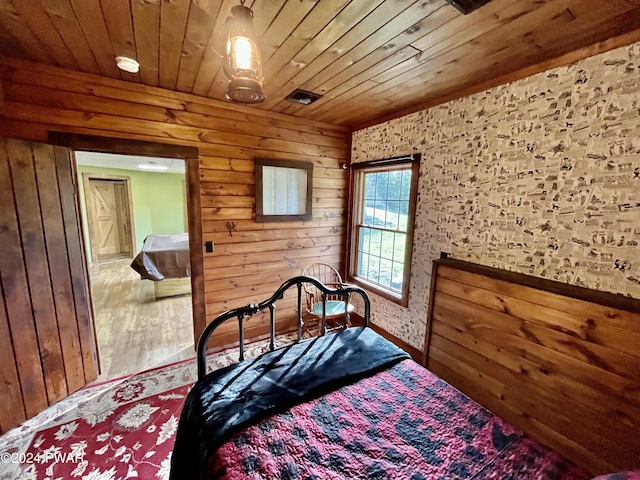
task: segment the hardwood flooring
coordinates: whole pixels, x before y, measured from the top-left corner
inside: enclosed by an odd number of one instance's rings
[[[100,358],[101,373],[98,379],[100,381],[127,375],[169,362],[194,356],[191,296],[187,295],[155,299],[152,281],[140,279],[138,274],[129,266],[131,259],[114,259],[109,261],[94,264],[90,270],[92,298],[94,307],[96,332]]]

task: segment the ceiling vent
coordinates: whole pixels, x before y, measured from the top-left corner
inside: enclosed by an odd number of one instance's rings
[[[323,96],[323,95],[299,89],[297,89],[290,94],[286,99],[299,104],[308,105],[314,102]]]
[[[470,13],[484,5],[490,2],[492,0],[445,0],[465,15]]]

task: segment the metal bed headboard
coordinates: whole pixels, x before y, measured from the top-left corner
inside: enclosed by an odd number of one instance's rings
[[[239,329],[239,361],[244,360],[244,333],[243,324],[245,317],[250,317],[262,310],[268,308],[270,312],[270,337],[269,348],[272,352],[275,348],[275,302],[283,298],[286,290],[293,286],[297,286],[297,308],[298,312],[297,327],[297,340],[301,341],[303,324],[302,315],[302,283],[312,283],[322,292],[322,311],[320,335],[325,335],[327,330],[326,321],[326,303],[328,295],[339,295],[345,300],[344,327],[348,326],[348,315],[346,307],[350,293],[360,294],[364,302],[364,325],[368,328],[370,319],[370,301],[365,291],[360,287],[353,285],[342,285],[335,288],[331,288],[325,285],[316,278],[307,276],[297,276],[284,282],[269,299],[257,304],[252,304],[226,311],[214,319],[204,330],[199,339],[197,349],[197,357],[198,379],[203,378],[206,374],[206,353],[208,340],[213,332],[226,321],[237,318]]]

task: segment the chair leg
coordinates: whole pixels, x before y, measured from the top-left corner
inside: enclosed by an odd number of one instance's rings
[[[320,322],[318,318],[310,315],[305,315],[307,316],[303,316],[303,324],[302,328],[303,338],[305,333],[307,333],[312,337],[319,336],[317,331],[320,327]]]

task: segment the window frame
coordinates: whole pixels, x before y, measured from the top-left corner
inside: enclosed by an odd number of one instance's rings
[[[347,281],[355,284],[404,307],[408,307],[408,302],[411,273],[411,265],[414,235],[415,216],[417,199],[419,170],[421,154],[413,154],[405,156],[386,159],[355,163],[350,166],[349,203],[347,230]],[[402,289],[400,294],[372,281],[357,275],[358,258],[359,232],[362,223],[364,203],[364,181],[366,173],[377,173],[405,169],[411,169],[411,179],[408,216],[407,221],[406,239]]]

